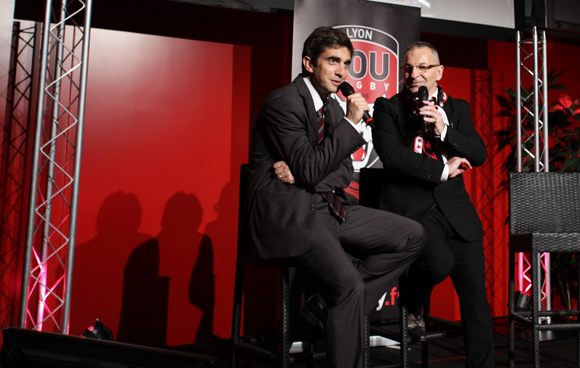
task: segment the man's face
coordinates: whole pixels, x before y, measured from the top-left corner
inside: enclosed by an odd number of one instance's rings
[[[409,92],[415,96],[418,94],[418,90],[420,86],[426,86],[430,96],[436,91],[437,82],[442,78],[443,72],[443,66],[440,66],[438,57],[433,54],[430,48],[426,47],[420,47],[409,51],[405,55],[403,68],[402,67],[405,86]],[[421,71],[421,66],[423,69],[428,68],[428,69]]]
[[[313,86],[322,98],[326,98],[329,94],[338,92],[338,86],[346,79],[349,66],[351,62],[351,54],[347,47],[340,47],[338,48],[328,48],[323,52],[319,56],[315,66],[309,56],[303,57],[303,63],[307,71],[311,73],[308,77]]]

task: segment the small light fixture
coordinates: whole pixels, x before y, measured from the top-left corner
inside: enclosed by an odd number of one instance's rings
[[[82,335],[83,338],[88,338],[101,340],[114,341],[114,336],[111,330],[108,328],[97,318],[95,323],[87,328]]]

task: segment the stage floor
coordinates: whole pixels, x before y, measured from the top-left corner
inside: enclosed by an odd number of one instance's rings
[[[552,335],[550,340],[542,341],[540,347],[542,368],[565,368],[579,367],[575,365],[576,347],[576,341],[573,334],[566,333],[557,335]],[[429,368],[456,368],[465,367],[465,358],[463,348],[463,341],[461,337],[457,337],[431,342],[429,346]],[[507,318],[495,318],[494,323],[494,339],[497,367],[508,367],[508,357]],[[180,347],[179,350],[215,356],[219,358],[221,367],[230,367],[229,354],[229,341],[225,340],[213,344],[207,343]],[[371,367],[375,368],[384,367],[397,367],[399,362],[399,348],[375,347],[371,349]],[[526,334],[522,333],[516,341],[516,368],[522,368],[532,367],[532,348]],[[421,344],[412,344],[409,354],[412,367],[419,367],[421,363]],[[265,368],[270,367],[247,359],[241,359],[239,367]],[[299,368],[306,368],[305,363],[292,366]],[[319,362],[316,367],[325,368],[324,362]]]

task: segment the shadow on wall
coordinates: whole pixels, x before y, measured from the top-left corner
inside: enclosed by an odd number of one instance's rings
[[[71,299],[71,334],[79,335],[98,318],[115,333],[117,331],[121,308],[122,290],[120,283],[122,279],[124,266],[132,251],[139,244],[151,238],[152,236],[137,232],[141,222],[142,211],[140,203],[135,194],[118,191],[105,198],[98,212],[96,223],[97,232],[96,236],[87,242],[78,245],[75,250],[74,277]]]
[[[209,237],[198,232],[203,216],[203,210],[197,197],[193,194],[178,192],[171,197],[166,204],[161,223],[161,231],[158,236],[137,246],[128,259],[124,269],[122,305],[117,341],[157,347],[174,346],[215,339],[213,328],[215,296],[214,253],[212,241]]]

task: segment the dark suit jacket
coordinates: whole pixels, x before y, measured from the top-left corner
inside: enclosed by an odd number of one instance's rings
[[[480,219],[465,189],[462,174],[445,182],[440,181],[444,166],[443,162],[434,159],[423,154],[415,153],[413,149],[414,139],[422,125],[417,113],[413,115],[411,107],[403,94],[397,94],[390,99],[378,98],[374,106],[374,116],[376,127],[373,131],[373,140],[374,146],[385,167],[385,182],[381,194],[381,208],[419,221],[428,210],[436,203],[458,234],[466,240],[471,241],[482,237],[483,233]],[[457,156],[465,158],[474,166],[482,166],[488,156],[484,142],[475,129],[472,120],[468,101],[448,97],[443,108],[450,122],[443,146],[449,151],[449,158]]]
[[[302,76],[298,76],[292,83],[271,93],[266,99],[261,108],[254,126],[250,156],[250,174],[245,212],[249,245],[255,256],[263,258],[275,258],[297,256],[302,254],[310,247],[315,229],[316,204],[320,203],[321,197],[319,193],[334,190],[346,204],[350,200],[342,189],[347,187],[351,181],[353,170],[350,155],[366,142],[344,117],[343,110],[336,101],[330,98],[326,113],[328,131],[321,144],[317,144],[317,117],[312,98]],[[284,184],[276,178],[272,167],[274,163],[281,160],[287,163],[295,179],[295,185]]]

